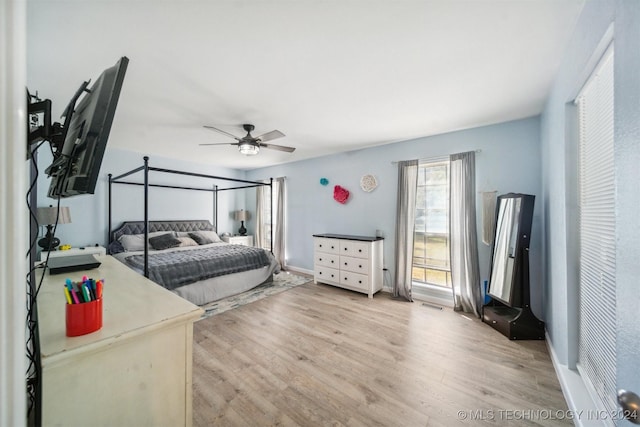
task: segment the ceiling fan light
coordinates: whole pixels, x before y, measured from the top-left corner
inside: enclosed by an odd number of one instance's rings
[[[259,152],[259,147],[258,145],[250,144],[241,144],[243,143],[239,144],[239,150],[241,154],[248,155],[257,155]]]

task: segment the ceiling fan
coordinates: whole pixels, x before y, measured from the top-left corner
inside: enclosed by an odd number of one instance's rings
[[[255,127],[251,124],[242,124],[243,128],[248,134],[242,138],[237,137],[232,134],[214,127],[205,125],[204,128],[215,131],[232,138],[239,142],[233,143],[214,143],[198,144],[202,146],[217,145],[235,145],[239,147],[240,153],[247,155],[255,155],[259,153],[261,147],[292,153],[296,148],[286,146],[271,144],[266,144],[265,142],[286,136],[281,132],[276,130],[254,137],[251,134]]]

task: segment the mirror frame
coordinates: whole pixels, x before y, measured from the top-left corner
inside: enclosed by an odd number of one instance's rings
[[[528,255],[533,212],[534,202],[535,196],[515,193],[510,193],[499,196],[496,211],[496,225],[492,249],[490,270],[489,275],[490,280],[486,295],[499,302],[510,307],[519,308],[529,304],[529,274]],[[516,200],[520,200],[520,208],[515,222],[518,228],[516,232],[514,257],[508,257],[513,259],[513,270],[511,276],[510,288],[508,294],[508,299],[504,299],[505,291],[500,295],[493,293],[491,289],[495,286],[492,282],[494,270],[496,269],[496,247],[499,242],[499,234],[501,231],[498,227],[498,222],[502,206],[510,200]],[[510,234],[513,234],[513,230],[510,230]]]

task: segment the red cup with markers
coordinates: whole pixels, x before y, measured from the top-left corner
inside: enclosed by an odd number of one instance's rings
[[[103,308],[102,287],[103,281],[94,281],[83,276],[83,281],[74,283],[67,279],[64,291],[67,302],[66,307],[66,336],[71,337],[79,336],[91,333],[101,329],[103,322]]]

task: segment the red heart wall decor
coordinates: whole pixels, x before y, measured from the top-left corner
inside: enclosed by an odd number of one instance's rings
[[[337,184],[334,188],[334,196],[333,196],[336,201],[342,204],[346,203],[348,199],[350,194],[348,190],[338,185]]]

